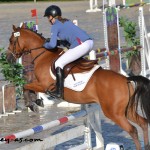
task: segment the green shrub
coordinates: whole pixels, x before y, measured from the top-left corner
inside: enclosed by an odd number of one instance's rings
[[[20,97],[22,94],[22,89],[24,84],[26,83],[25,80],[22,75],[23,75],[23,66],[21,64],[17,63],[9,63],[6,58],[6,51],[5,53],[4,48],[0,48],[1,55],[0,56],[0,66],[1,70],[0,71],[3,75],[5,79],[5,80],[9,81],[9,82],[14,84],[17,88],[16,89],[16,94]]]
[[[119,20],[120,27],[123,27],[124,31],[124,34],[123,32],[126,41],[126,45],[129,47],[140,45],[140,39],[137,35],[136,31],[138,30],[137,28],[137,24],[134,22],[130,21],[127,19],[123,17],[122,16]],[[136,50],[134,51],[132,51],[126,52],[126,57],[132,57],[130,56],[134,55],[138,54],[138,51]]]

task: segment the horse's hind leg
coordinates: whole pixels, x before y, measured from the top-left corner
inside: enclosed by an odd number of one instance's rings
[[[128,113],[128,119],[137,124],[141,127],[143,131],[144,141],[145,146],[145,150],[150,150],[149,140],[148,135],[148,123],[146,119],[142,117],[138,114],[137,113],[133,116],[134,115],[130,115],[133,113]]]
[[[124,115],[120,115],[116,114],[116,115],[110,118],[112,120],[123,129],[127,132],[129,133],[129,134],[132,138],[136,146],[136,150],[141,150],[141,145],[138,138],[138,133],[136,127],[135,127],[131,124],[130,123]]]

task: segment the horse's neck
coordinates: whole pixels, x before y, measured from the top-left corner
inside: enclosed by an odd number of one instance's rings
[[[47,62],[48,64],[52,64],[52,63],[55,59],[59,57],[58,55],[61,53],[62,49],[57,49],[57,48],[53,51],[55,52],[51,52],[45,49],[46,48],[42,48],[38,50],[33,50],[31,53],[32,59],[34,60],[34,64],[35,66],[39,64],[40,63]]]
[[[26,37],[24,43],[25,41],[25,49],[26,51],[30,51],[31,53],[32,58],[34,58],[39,55],[40,55],[40,52],[41,54],[43,50],[44,52],[44,48],[42,48],[44,43],[44,39],[43,39],[38,35],[36,33],[32,33],[32,31],[25,30],[26,32]]]
[[[35,49],[39,47],[43,47],[42,46],[44,43],[44,39],[41,38],[43,37],[41,37],[37,34],[32,31],[26,29],[22,31],[25,31],[23,32],[25,37],[24,36],[25,40],[25,44],[26,42],[25,47],[25,48],[29,50],[31,49]]]
[[[44,47],[43,49],[44,40],[45,39],[43,39],[38,35],[35,34],[37,33],[32,33],[31,31],[27,31],[27,33],[28,37],[31,37],[29,38],[25,38],[27,39],[26,42],[26,49],[31,50],[31,55],[32,59],[35,59],[34,62],[36,65],[40,59],[40,61],[45,61],[49,60],[51,62],[61,53],[62,49],[58,48],[55,48],[53,51],[55,52],[48,52],[48,49],[47,51]]]

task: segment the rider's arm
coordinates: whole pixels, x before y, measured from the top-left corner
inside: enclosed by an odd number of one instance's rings
[[[45,43],[43,46],[47,49],[52,49],[56,47],[57,45],[57,41],[58,29],[52,26],[51,32],[51,36],[50,41]]]

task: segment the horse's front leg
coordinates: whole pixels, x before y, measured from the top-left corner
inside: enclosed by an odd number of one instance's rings
[[[36,104],[34,99],[33,101],[32,94],[33,96],[33,91],[32,91],[25,89],[24,88],[23,93],[25,102],[25,106],[30,108],[33,112],[38,112],[39,110],[37,104]],[[35,92],[34,94],[36,95]],[[31,92],[32,92],[32,93],[31,94]]]
[[[29,107],[32,111],[37,112],[38,110],[38,106],[36,105],[42,106],[40,107],[44,107],[43,100],[39,99],[37,99],[37,95],[36,92],[44,92],[44,91],[43,89],[37,81],[34,81],[34,82],[27,84],[24,86],[24,91],[23,91],[25,102],[26,107]]]

